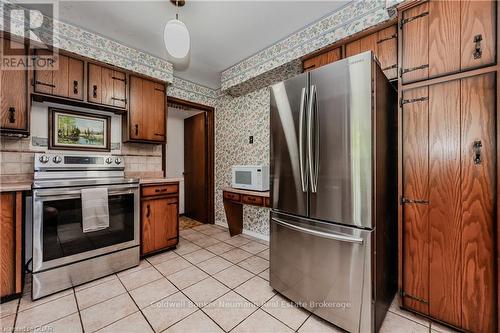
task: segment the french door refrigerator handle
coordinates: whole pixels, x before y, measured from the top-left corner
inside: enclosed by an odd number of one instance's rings
[[[307,99],[306,88],[302,88],[301,95],[300,105],[299,120],[299,152],[300,174],[302,190],[305,193],[308,189],[307,165],[304,165],[304,144],[303,140],[304,136],[304,124],[305,108],[307,103]],[[306,173],[306,175],[303,174]]]
[[[280,219],[274,218],[271,219],[278,224],[290,229],[316,236],[329,239],[359,244],[363,244],[363,238],[351,237],[345,235],[330,233],[323,232],[309,229],[288,223]]]
[[[318,153],[313,144],[313,131],[316,126],[317,120],[313,121],[313,107],[314,109],[314,114],[316,114],[316,86],[311,84],[310,91],[310,96],[308,108],[308,129],[307,133],[308,151],[309,175],[310,176],[311,190],[312,194],[317,192],[317,174],[316,170],[317,164],[316,158],[318,157]],[[314,144],[316,147],[320,144],[315,135]],[[312,155],[314,151],[314,159]]]
[[[319,115],[318,111],[317,90],[314,85],[314,93],[313,97],[314,101],[313,108],[314,106],[314,120],[315,118],[314,133],[315,146],[314,155],[315,160],[314,167],[314,177],[315,181],[312,185],[312,189],[313,193],[317,193],[318,180],[319,176],[320,146],[320,132]]]

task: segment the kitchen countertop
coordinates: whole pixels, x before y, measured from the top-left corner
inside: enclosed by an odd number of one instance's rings
[[[24,191],[30,191],[32,188],[32,181],[21,181],[19,182],[4,182],[0,183],[0,192],[5,192]]]
[[[242,194],[247,195],[251,195],[265,197],[270,197],[270,192],[268,191],[254,191],[250,190],[238,189],[230,187],[225,187],[224,186],[223,191],[225,191]]]
[[[173,182],[179,182],[183,179],[182,178],[168,177],[164,178],[140,178],[140,182],[141,186],[143,183],[144,185],[149,184],[168,183]]]

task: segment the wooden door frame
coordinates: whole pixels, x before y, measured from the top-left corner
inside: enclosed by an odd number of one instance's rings
[[[210,106],[205,105],[173,97],[167,96],[167,120],[168,118],[168,103],[172,103],[181,107],[193,109],[206,112],[207,116],[207,122],[206,126],[207,134],[207,147],[206,149],[207,163],[207,224],[215,224],[215,166],[214,160],[215,146],[215,142],[214,138],[215,130],[214,114],[215,108]],[[164,157],[162,161],[162,165],[164,176],[166,172],[166,144],[162,144],[162,148]]]

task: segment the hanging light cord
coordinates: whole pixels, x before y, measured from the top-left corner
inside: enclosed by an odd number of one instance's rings
[[[179,7],[178,2],[178,0],[176,0],[176,19],[178,20],[179,15],[178,12]]]

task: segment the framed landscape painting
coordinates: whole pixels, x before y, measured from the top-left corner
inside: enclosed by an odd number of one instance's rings
[[[96,115],[54,108],[49,108],[49,149],[79,150],[100,151],[110,151],[110,116]]]

